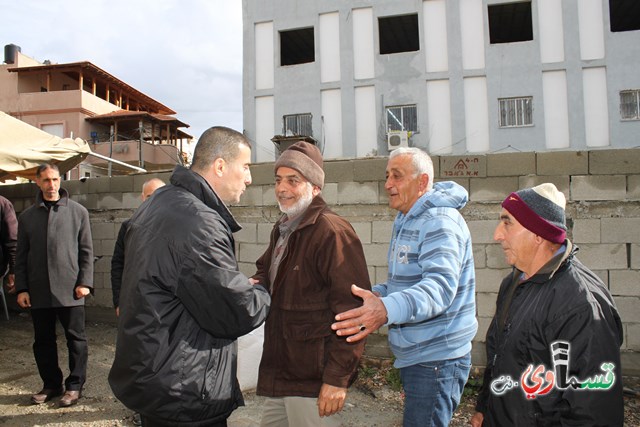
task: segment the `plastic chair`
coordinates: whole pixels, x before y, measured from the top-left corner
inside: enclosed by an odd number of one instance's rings
[[[2,303],[4,310],[5,316],[7,321],[10,320],[6,299],[4,288],[4,276],[5,278],[4,274],[0,280],[0,295],[2,299]]]

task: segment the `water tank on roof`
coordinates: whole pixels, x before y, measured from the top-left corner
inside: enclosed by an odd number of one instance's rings
[[[4,62],[8,64],[14,64],[15,62],[16,57],[19,52],[21,52],[21,48],[18,46],[13,44],[9,44],[4,46]]]

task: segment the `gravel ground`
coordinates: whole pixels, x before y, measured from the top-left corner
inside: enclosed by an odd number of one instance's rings
[[[87,333],[89,340],[89,362],[88,377],[82,397],[77,405],[69,408],[57,408],[57,398],[45,404],[36,406],[30,403],[30,395],[40,390],[42,384],[37,372],[32,352],[32,325],[28,314],[12,312],[10,320],[0,320],[0,408],[0,426],[28,426],[132,426],[132,412],[126,408],[113,396],[107,382],[107,376],[112,362],[115,349],[115,319],[111,309],[97,309],[92,307],[87,310]],[[385,375],[388,369],[384,367],[364,368],[356,383],[350,388],[343,414],[344,425],[350,427],[392,427],[401,426],[402,416],[402,394],[390,387]],[[250,391],[244,393],[246,406],[235,411],[229,420],[229,427],[253,427],[259,425],[263,398]],[[629,392],[625,396],[625,426],[640,426],[640,380],[636,378],[623,378]],[[450,426],[466,426],[474,411],[475,389],[468,388]],[[66,350],[60,325],[58,329],[61,367],[66,366]]]
[[[107,376],[114,356],[116,331],[112,311],[87,310],[87,334],[89,341],[89,359],[88,376],[82,396],[78,404],[69,408],[57,408],[58,397],[42,405],[31,405],[30,395],[40,390],[42,384],[38,374],[31,348],[33,336],[31,321],[27,313],[11,313],[10,321],[0,320],[0,407],[0,425],[21,427],[28,426],[132,426],[132,412],[123,406],[113,395],[107,383]],[[349,393],[343,414],[345,426],[376,426],[383,427],[400,426],[402,417],[402,402],[400,393],[383,386],[371,388],[353,386]],[[262,404],[265,399],[250,391],[244,393],[246,406],[235,411],[229,420],[229,427],[251,427],[259,425]],[[58,324],[60,364],[66,376],[66,349],[61,328]]]

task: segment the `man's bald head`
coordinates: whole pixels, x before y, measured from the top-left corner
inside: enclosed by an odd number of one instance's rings
[[[157,189],[165,185],[163,181],[158,178],[153,178],[148,180],[143,184],[142,188],[142,192],[141,196],[143,201],[149,198],[155,191]]]

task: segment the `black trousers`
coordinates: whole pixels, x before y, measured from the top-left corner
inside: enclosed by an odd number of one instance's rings
[[[86,379],[86,375],[88,356],[88,346],[85,331],[85,310],[84,306],[37,309],[32,309],[31,314],[33,321],[35,337],[33,348],[34,355],[39,372],[44,384],[44,388],[57,389],[62,387],[63,375],[58,362],[56,327],[56,319],[58,319],[63,327],[67,344],[69,367],[70,372],[64,383],[66,390],[81,390]]]

